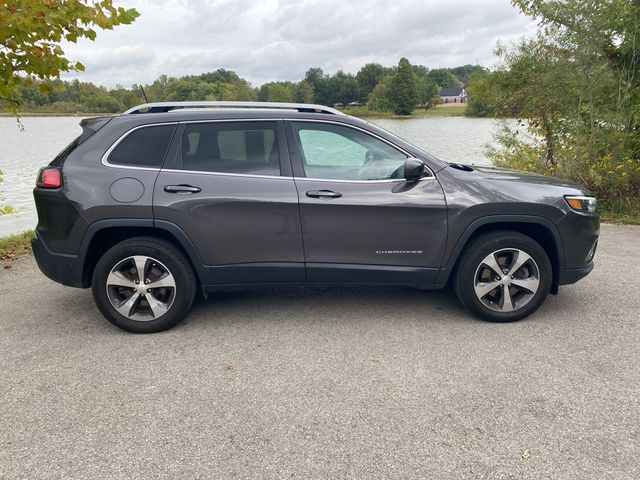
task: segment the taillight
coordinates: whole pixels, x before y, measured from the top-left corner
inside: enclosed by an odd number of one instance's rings
[[[46,167],[40,169],[36,182],[36,186],[40,188],[53,189],[60,188],[62,185],[62,175],[60,170],[56,168]]]

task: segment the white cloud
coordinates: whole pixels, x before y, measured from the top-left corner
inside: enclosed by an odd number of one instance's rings
[[[151,82],[161,74],[176,76],[201,73],[222,68],[233,70],[256,85],[273,80],[299,80],[309,67],[320,67],[329,74],[340,69],[354,73],[365,63],[374,61],[387,65],[394,65],[402,55],[412,62],[432,68],[478,62],[484,65],[494,64],[493,50],[497,41],[511,42],[532,33],[536,27],[530,19],[523,16],[506,0],[448,1],[371,0],[367,1],[319,0],[116,0],[116,5],[137,8],[141,15],[133,24],[98,33],[97,41],[63,45],[70,58],[85,63],[86,72],[66,76],[109,86]]]

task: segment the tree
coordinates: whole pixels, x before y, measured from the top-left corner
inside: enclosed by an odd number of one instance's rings
[[[588,157],[592,164],[596,159],[599,129],[598,120],[601,107],[607,108],[618,117],[615,121],[622,121],[629,127],[638,121],[637,101],[640,97],[640,0],[604,0],[596,1],[574,0],[563,2],[544,0],[514,0],[514,4],[526,14],[538,18],[540,22],[540,37],[554,44],[558,53],[571,61],[581,82],[582,100],[586,106],[589,124]],[[617,97],[613,101],[614,109],[610,109],[611,103],[599,103],[609,91]],[[610,123],[611,119],[602,119]]]
[[[272,102],[283,102],[288,103],[292,102],[293,98],[292,91],[285,85],[281,83],[277,83],[270,86],[268,90],[267,101]]]
[[[391,82],[394,74],[388,74],[376,85],[374,89],[369,95],[367,105],[369,109],[380,112],[391,112],[393,109],[390,98],[391,86]]]
[[[400,60],[396,71],[391,78],[390,85],[389,99],[394,113],[401,115],[410,115],[418,104],[418,95],[417,78],[409,61],[403,57]]]
[[[332,103],[330,104],[340,103],[347,106],[349,103],[358,99],[358,85],[354,75],[346,73],[340,70],[330,77],[329,82],[330,87],[333,94]]]
[[[369,95],[386,75],[390,72],[390,69],[377,63],[367,63],[357,73],[355,77],[359,91],[360,100],[366,101]]]
[[[496,115],[496,106],[499,102],[500,93],[496,87],[497,82],[491,78],[492,74],[483,69],[475,71],[470,76],[466,87],[466,91],[469,96],[465,115],[473,117],[488,117]]]
[[[19,107],[24,101],[20,93],[20,85],[30,86],[36,78],[42,80],[57,78],[63,72],[84,70],[84,66],[79,62],[73,62],[67,58],[59,43],[64,40],[75,44],[80,38],[96,39],[95,27],[109,30],[118,25],[131,23],[140,15],[136,10],[113,6],[112,0],[104,0],[93,2],[86,0],[10,0],[5,2],[0,11],[0,100],[7,111],[17,113]],[[48,83],[38,83],[40,89],[46,93],[50,87]]]
[[[315,100],[313,87],[307,82],[303,80],[295,85],[294,90],[294,101],[300,103],[314,103]]]
[[[427,76],[435,82],[440,88],[455,87],[459,86],[460,82],[456,76],[448,69],[444,68],[434,69],[429,71]]]
[[[505,128],[498,138],[501,148],[491,154],[498,166],[531,170],[571,179],[589,187],[610,210],[640,209],[640,63],[640,2],[636,0],[512,0],[526,14],[534,17],[540,22],[536,37],[509,48],[499,47],[498,52],[503,64],[486,79],[488,91],[495,87],[500,94],[484,96],[493,100],[496,114],[509,109],[523,120],[528,133],[524,139],[517,130]]]
[[[329,81],[329,76],[324,74],[322,68],[311,68],[306,72],[304,81],[312,87],[314,92],[315,102],[325,105],[333,105],[335,102],[335,92],[333,92]]]
[[[465,86],[469,84],[471,79],[472,75],[477,72],[487,72],[487,69],[479,65],[474,65],[469,64],[448,69],[458,80],[461,84]]]
[[[418,103],[425,106],[427,109],[434,106],[433,98],[438,94],[438,87],[434,81],[427,76],[418,76],[416,82],[417,80]]]

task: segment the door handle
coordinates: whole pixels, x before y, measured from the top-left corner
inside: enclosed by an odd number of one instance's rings
[[[315,190],[313,191],[307,191],[306,194],[307,197],[316,198],[339,198],[343,195],[341,193],[328,190]]]
[[[183,184],[181,185],[168,185],[164,187],[164,191],[168,193],[187,194],[193,193],[197,193],[201,191],[201,188]]]

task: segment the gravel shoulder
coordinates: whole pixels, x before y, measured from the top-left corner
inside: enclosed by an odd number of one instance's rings
[[[259,289],[215,294],[197,304],[185,323],[170,331],[152,335],[126,334],[107,323],[94,306],[90,291],[67,288],[45,279],[30,256],[0,263],[0,479],[269,478],[369,478],[640,479],[640,227],[603,225],[595,271],[576,285],[563,287],[532,317],[519,323],[499,325],[477,321],[462,309],[451,294],[400,288],[321,288]]]

